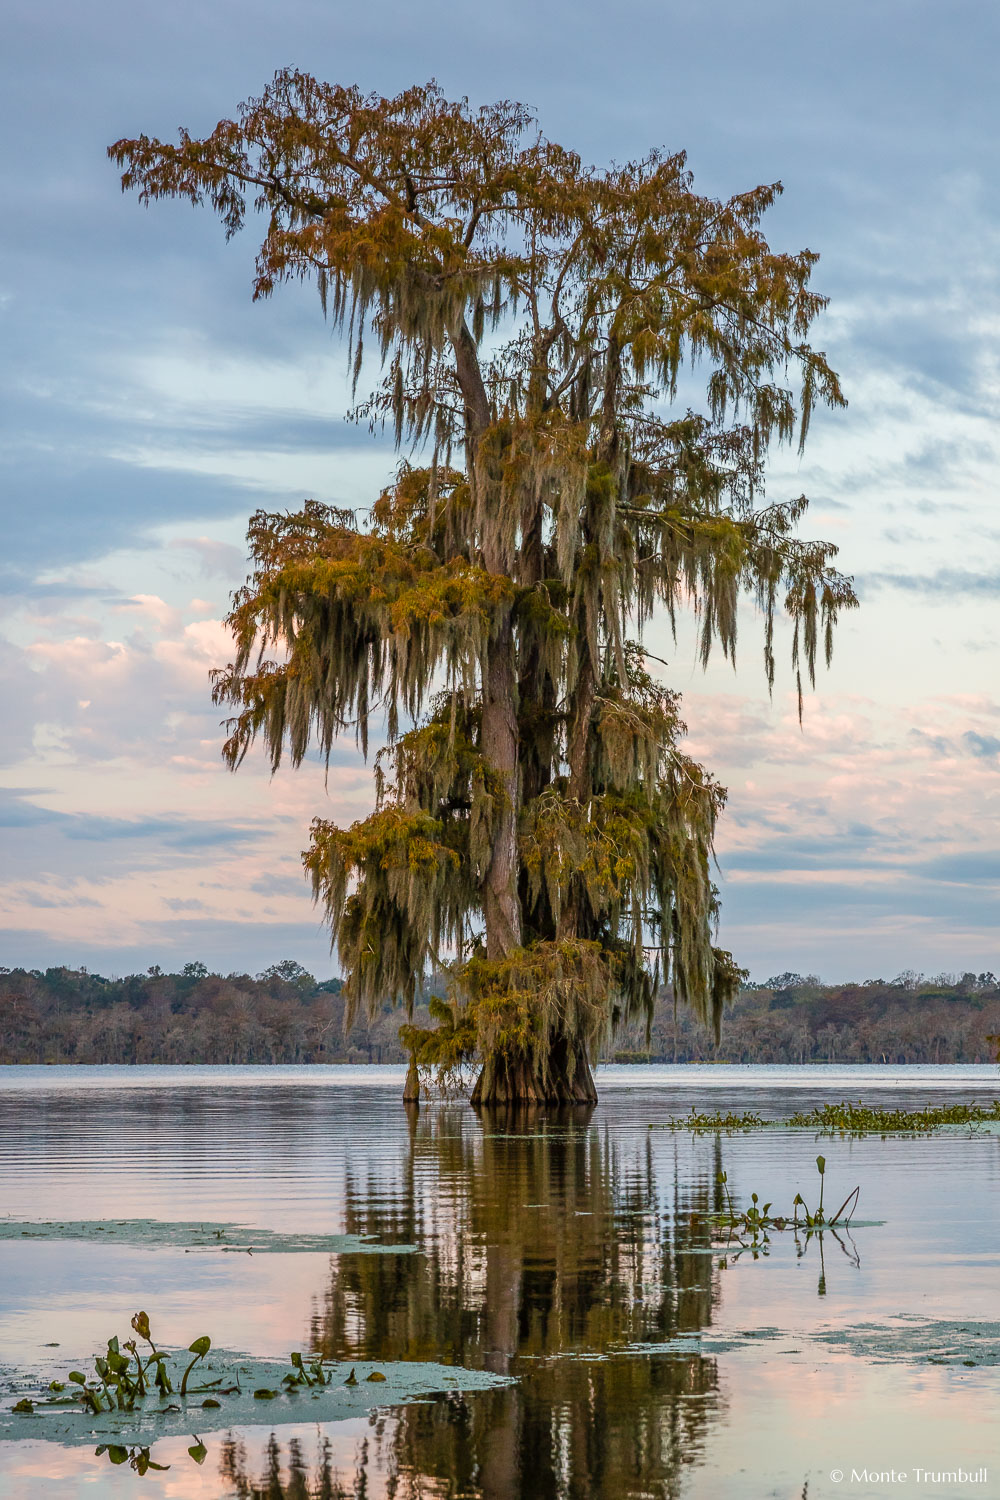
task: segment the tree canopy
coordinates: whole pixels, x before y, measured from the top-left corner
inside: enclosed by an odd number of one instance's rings
[[[388,423],[404,457],[392,482],[363,514],[309,501],[296,514],[259,512],[249,526],[254,573],[233,600],[234,662],[215,675],[215,700],[234,710],[224,754],[234,768],[260,736],[275,766],[352,730],[366,753],[373,725],[389,736],[376,761],[376,811],[347,830],[317,818],[305,862],[335,937],[352,1003],[374,1008],[388,995],[410,1005],[425,968],[449,957],[454,984],[437,1031],[409,1034],[415,1058],[447,1062],[472,1053],[483,1060],[478,1099],[592,1098],[589,1058],[617,1024],[650,1013],[660,979],[715,1027],[742,971],[712,940],[717,907],[710,852],[725,791],[684,753],[678,695],[654,675],[641,641],[655,611],[696,610],[702,656],[735,654],[740,597],[754,599],[763,616],[765,675],[774,681],[774,619],[781,609],[792,619],[792,664],[800,685],[830,653],[837,614],[857,601],[828,544],[796,536],[805,497],[764,503],[764,463],[772,442],[804,442],[815,403],[844,404],[837,376],[807,335],[825,300],[809,287],[816,254],[773,252],[759,226],[781,185],[764,185],[722,201],[697,194],[683,154],[660,153],[601,169],[544,137],[531,111],[509,101],[478,109],[427,84],[387,99],[287,70],[205,138],[119,140],[110,150],[126,190],[211,204],[231,236],[251,218],[263,225],[253,296],[266,297],[285,281],[314,281],[326,313],[346,337],[355,387],[373,345],[383,378],[354,414],[375,428]],[[703,400],[688,406],[691,373],[705,381]]]

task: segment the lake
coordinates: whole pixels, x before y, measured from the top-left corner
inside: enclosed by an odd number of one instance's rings
[[[841,1098],[903,1107],[997,1097],[998,1070],[990,1067],[607,1067],[597,1072],[601,1101],[593,1112],[481,1119],[460,1101],[404,1110],[401,1068],[0,1068],[0,1407],[0,1494],[7,1500],[146,1493],[166,1497],[537,1498],[541,1500],[795,1500],[834,1496],[1000,1495],[1000,1134],[957,1127],[927,1136],[822,1137],[807,1129],[720,1133],[660,1128],[689,1108],[755,1110],[768,1119]],[[185,1347],[203,1333],[251,1372],[289,1370],[290,1351],[316,1351],[339,1370],[334,1387],[253,1401],[247,1389],[212,1408],[182,1408],[132,1442],[102,1417],[8,1416],[19,1391],[93,1366],[93,1356],[143,1308],[159,1344]],[[817,1154],[824,1155],[827,1211],[860,1186],[854,1222],[836,1235],[775,1234],[755,1251],[721,1243],[705,1216],[755,1193],[790,1213],[796,1192],[814,1207],[818,1192]],[[145,1446],[166,1469],[140,1473],[116,1458]]]

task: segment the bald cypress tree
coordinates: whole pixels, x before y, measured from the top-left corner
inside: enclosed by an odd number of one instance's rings
[[[309,500],[296,514],[255,514],[248,533],[255,572],[233,600],[234,661],[215,675],[215,700],[234,709],[224,755],[234,769],[260,736],[275,767],[352,730],[366,754],[372,726],[388,735],[375,763],[376,811],[346,830],[317,818],[304,862],[333,932],[353,1007],[412,1001],[429,966],[449,965],[452,992],[436,1004],[437,1029],[404,1033],[418,1060],[446,1063],[474,1055],[483,1063],[474,1097],[483,1102],[593,1099],[592,1056],[620,1021],[649,1013],[660,981],[716,1028],[742,972],[712,941],[717,909],[709,859],[725,791],[682,751],[678,695],[653,675],[641,638],[655,611],[696,610],[702,657],[735,653],[740,596],[750,595],[763,614],[765,672],[773,680],[775,613],[791,616],[793,669],[811,678],[853,589],[832,565],[835,547],[794,535],[806,499],[763,503],[763,467],[772,442],[804,442],[815,403],[843,404],[837,376],[806,338],[825,301],[808,286],[816,255],[772,252],[759,225],[781,186],[761,186],[723,202],[696,194],[683,155],[660,154],[601,170],[544,137],[527,109],[507,102],[477,110],[426,85],[386,99],[286,71],[204,139],[118,141],[109,153],[143,201],[172,196],[212,205],[231,237],[253,211],[266,227],[256,262],[255,299],[288,281],[309,280],[347,344],[355,385],[373,345],[383,376],[356,416],[391,428],[408,457],[364,517]],[[685,364],[705,379],[705,399],[692,411],[678,396]]]

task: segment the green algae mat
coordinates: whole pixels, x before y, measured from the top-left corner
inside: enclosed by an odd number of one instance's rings
[[[717,1355],[736,1352],[761,1342],[793,1345],[777,1352],[802,1354],[811,1346],[835,1348],[868,1362],[949,1365],[963,1368],[1000,1366],[1000,1322],[941,1320],[928,1320],[917,1315],[899,1314],[882,1322],[869,1322],[796,1334],[772,1326],[718,1335],[696,1333],[686,1334],[661,1342],[628,1345],[629,1354]]]
[[[513,1383],[510,1377],[431,1362],[340,1362],[321,1365],[323,1385],[286,1384],[299,1367],[286,1362],[254,1358],[232,1351],[214,1350],[197,1364],[197,1387],[181,1398],[176,1389],[165,1395],[153,1390],[131,1410],[91,1410],[71,1394],[74,1385],[68,1381],[59,1393],[32,1377],[0,1372],[0,1440],[44,1440],[72,1446],[151,1444],[158,1437],[218,1432],[233,1427],[330,1422],[363,1415],[371,1410],[455,1392],[470,1393]],[[171,1351],[163,1360],[172,1385],[179,1387],[191,1351]]]
[[[411,1244],[389,1244],[350,1234],[284,1233],[227,1223],[136,1220],[17,1221],[0,1219],[0,1240],[77,1241],[154,1248],[173,1248],[255,1254],[264,1253],[412,1253],[417,1248]]]

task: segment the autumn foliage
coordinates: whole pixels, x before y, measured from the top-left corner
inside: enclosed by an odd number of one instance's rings
[[[373,351],[382,380],[354,414],[374,427],[388,425],[412,456],[362,516],[309,501],[297,514],[258,513],[249,530],[254,573],[233,603],[234,661],[215,678],[216,700],[234,711],[225,754],[233,767],[261,737],[274,764],[352,731],[366,751],[372,725],[388,727],[373,816],[345,830],[318,819],[304,860],[339,949],[350,1003],[375,1010],[387,996],[411,1004],[427,967],[450,964],[449,1019],[438,1033],[409,1033],[415,1056],[447,1062],[442,1037],[483,1062],[476,1097],[483,1102],[593,1098],[590,1061],[618,1026],[651,1016],[659,981],[716,1028],[741,972],[712,939],[717,908],[709,858],[724,791],[684,753],[677,695],[653,675],[641,638],[655,611],[697,610],[702,654],[735,652],[740,597],[755,600],[763,615],[765,673],[774,678],[773,621],[782,608],[792,620],[793,671],[811,676],[854,592],[832,565],[833,546],[795,537],[805,499],[763,503],[764,460],[772,442],[804,442],[815,404],[842,404],[838,380],[807,334],[824,301],[809,286],[816,255],[772,252],[759,225],[781,187],[761,186],[723,202],[696,194],[683,155],[659,154],[601,169],[542,136],[529,110],[508,102],[477,110],[427,84],[388,100],[287,70],[203,140],[119,140],[110,153],[143,201],[175,196],[213,207],[231,236],[249,222],[263,228],[253,296],[268,296],[287,280],[310,280],[347,343],[355,385]]]

